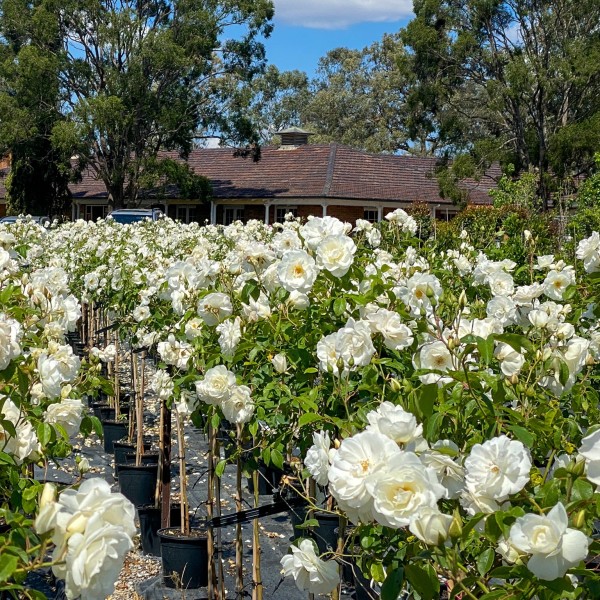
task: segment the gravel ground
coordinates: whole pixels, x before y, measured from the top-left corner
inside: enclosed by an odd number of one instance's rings
[[[261,561],[264,590],[264,600],[306,600],[307,594],[298,590],[292,578],[282,579],[280,560],[288,551],[293,531],[288,512],[260,518],[261,544]],[[171,590],[162,585],[160,558],[143,555],[139,546],[128,555],[113,594],[106,600],[202,600],[207,597],[205,590]],[[204,516],[207,485],[206,473],[208,448],[206,438],[201,431],[190,426],[185,429],[190,510],[198,517]],[[101,477],[110,482],[116,492],[119,488],[113,477],[114,457],[105,453],[101,442],[95,435],[85,440],[75,439],[75,452],[88,459],[92,469],[85,477]],[[228,591],[227,598],[235,598],[234,587],[235,552],[234,548],[235,526],[221,528],[225,587]],[[222,514],[235,513],[235,482],[236,470],[234,465],[227,465],[221,481],[221,500]],[[244,597],[251,597],[252,585],[252,523],[245,523],[243,527],[244,553]],[[52,470],[35,472],[38,478],[67,483],[74,481],[76,470],[73,456],[63,462],[61,471]],[[149,434],[158,439],[158,403],[151,391],[147,391],[145,399],[145,418]],[[172,495],[176,497],[178,490],[178,467],[172,464]],[[245,505],[249,507],[253,498],[246,488],[244,494]],[[147,382],[154,371],[153,366],[147,363],[146,378]],[[344,589],[343,598],[353,598],[353,589]],[[261,505],[272,502],[272,496],[261,496]],[[172,453],[173,460],[179,455],[175,438]],[[126,385],[124,374],[122,383]]]

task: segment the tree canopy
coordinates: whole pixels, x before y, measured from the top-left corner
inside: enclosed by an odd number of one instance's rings
[[[136,202],[141,181],[149,178],[154,168],[163,176],[173,170],[159,167],[157,158],[162,150],[178,150],[184,158],[198,139],[217,131],[239,142],[252,134],[240,110],[231,113],[227,91],[234,84],[241,87],[264,66],[264,50],[257,38],[270,32],[273,9],[271,0],[212,0],[200,3],[190,0],[47,0],[31,4],[22,0],[1,0],[0,5],[0,27],[2,52],[6,55],[11,44],[9,33],[14,30],[28,48],[41,46],[25,33],[44,15],[40,28],[56,45],[48,55],[53,64],[47,75],[55,84],[59,118],[40,134],[65,163],[74,157],[78,169],[89,168],[108,188],[110,205],[114,207]],[[21,115],[2,111],[0,118],[3,127],[16,128],[22,122]],[[5,98],[16,97],[21,104],[20,92],[8,84],[0,93]],[[43,87],[45,68],[38,67],[39,85]],[[13,59],[16,71],[21,71],[21,65]],[[228,38],[228,30],[235,32],[235,37]],[[228,87],[222,85],[221,79],[227,79]]]

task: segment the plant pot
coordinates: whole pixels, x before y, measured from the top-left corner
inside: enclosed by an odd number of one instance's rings
[[[101,421],[114,421],[116,417],[116,412],[115,408],[108,405],[100,405],[98,408],[99,413],[99,417]]]
[[[163,573],[163,580],[166,587],[184,589],[204,587],[208,584],[208,552],[206,531],[192,528],[190,536],[182,536],[177,528],[160,529],[157,533],[160,539]]]
[[[154,502],[158,471],[158,465],[117,465],[118,480],[121,493],[131,501],[136,507],[148,505]]]
[[[123,438],[128,433],[128,425],[126,422],[110,420],[104,420],[102,423],[104,439],[103,440],[105,453],[114,453],[114,442],[115,442]]]
[[[266,466],[262,461],[259,465],[258,484],[258,491],[259,495],[271,495],[279,487],[283,472],[275,467],[271,466]],[[248,489],[250,493],[254,493],[254,485],[252,477],[248,477]]]
[[[319,523],[318,527],[313,528],[313,536],[321,553],[334,550],[337,548],[338,536],[337,532],[339,528],[339,515],[317,511],[314,512],[314,517]]]
[[[159,452],[145,452],[141,457],[141,464],[158,464],[160,455]],[[135,464],[136,460],[136,452],[127,452],[125,456],[125,464]]]
[[[116,481],[118,479],[117,466],[123,464],[128,464],[127,455],[133,452],[135,455],[136,445],[135,443],[120,440],[113,443],[114,454],[114,477]],[[148,452],[152,445],[152,440],[149,438],[145,438],[143,444],[144,448],[144,452]]]
[[[101,417],[101,408],[109,405],[106,402],[102,401],[95,401],[90,404],[90,406],[93,412],[94,416],[98,418],[99,420]]]
[[[153,506],[142,506],[137,508],[140,526],[142,552],[155,556],[161,556],[160,538],[157,533],[161,528],[161,508],[157,508]],[[171,505],[170,516],[170,527],[179,527],[181,520],[180,504]]]

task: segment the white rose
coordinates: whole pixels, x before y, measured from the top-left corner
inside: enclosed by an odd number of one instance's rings
[[[409,530],[420,540],[429,545],[437,546],[441,544],[448,538],[449,530],[453,517],[443,513],[436,507],[424,506],[415,514],[411,517],[409,525]]]
[[[67,543],[68,550],[64,562],[54,566],[53,571],[56,576],[65,580],[67,598],[71,600],[81,597],[87,600],[103,600],[113,592],[125,559],[126,553],[133,548],[132,539],[120,527],[106,524],[100,515],[93,515],[88,522],[85,531],[81,533],[74,533],[69,539]]]
[[[596,485],[600,485],[600,428],[594,432],[588,435],[583,438],[579,449],[579,453],[585,460],[586,472],[586,476],[588,480]]]
[[[366,429],[368,431],[375,431],[390,438],[399,444],[405,445],[422,436],[423,429],[422,425],[417,423],[415,416],[401,407],[385,400],[377,409],[368,413],[367,418],[369,424]]]
[[[589,540],[583,532],[568,527],[568,516],[563,505],[559,502],[547,515],[527,514],[518,518],[511,528],[508,543],[521,552],[531,555],[527,563],[528,569],[538,578],[546,581],[550,581],[564,576],[569,569],[576,566],[585,559],[588,553]]]
[[[11,360],[18,357],[21,353],[20,343],[22,336],[22,329],[20,324],[15,320],[6,316],[6,315],[0,312],[0,371],[7,368]]]
[[[402,322],[399,314],[395,312],[380,308],[373,313],[370,313],[367,318],[373,332],[377,332],[382,334],[384,338],[384,345],[388,348],[395,350],[406,348],[412,345],[414,339],[413,334],[410,328]]]
[[[310,305],[310,301],[307,295],[296,290],[293,290],[288,297],[287,302],[290,306],[296,310],[306,310]]]
[[[576,254],[577,258],[583,261],[585,270],[589,273],[597,271],[600,266],[600,236],[598,232],[594,231],[590,237],[579,242]]]
[[[218,404],[228,397],[236,383],[235,374],[230,371],[223,365],[219,365],[207,370],[203,380],[196,382],[196,391],[199,399],[208,404]]]
[[[219,324],[216,328],[216,331],[220,334],[218,340],[223,356],[228,358],[232,358],[242,337],[241,320],[239,316],[234,319],[228,319]]]
[[[215,326],[233,313],[233,308],[230,297],[223,293],[215,292],[208,294],[199,300],[197,307],[197,313],[208,326]]]
[[[423,452],[420,456],[421,461],[427,466],[433,469],[436,473],[440,482],[446,490],[445,497],[449,499],[457,498],[460,495],[464,488],[465,469],[452,458],[447,452],[451,452],[455,456],[458,452],[458,448],[454,443],[449,440],[443,440],[435,443],[430,450]]]
[[[392,457],[401,452],[396,443],[386,436],[373,431],[364,431],[342,441],[334,456],[328,474],[330,490],[332,495],[351,520],[355,522],[361,521],[368,522],[373,518],[373,498],[368,488],[368,483],[372,482],[376,474],[385,467]]]
[[[482,444],[475,444],[465,462],[466,473],[465,480],[467,489],[475,496],[483,495],[499,502],[506,500],[510,495],[518,493],[530,480],[531,459],[529,452],[520,441],[510,439],[504,435],[486,441]]]
[[[47,409],[44,418],[44,422],[52,424],[57,424],[63,427],[70,438],[77,434],[83,417],[83,405],[80,399],[71,399],[67,398],[58,403],[50,404]]]
[[[229,395],[222,400],[221,405],[222,410],[225,417],[230,423],[242,424],[247,422],[251,419],[254,412],[255,405],[251,397],[251,391],[249,387],[242,385],[236,385],[231,390]]]
[[[355,243],[350,237],[342,235],[332,235],[324,238],[319,244],[316,251],[317,263],[320,267],[325,269],[337,277],[342,277],[347,273],[353,263],[354,255],[357,249]]]
[[[312,287],[318,275],[318,271],[315,261],[308,253],[303,250],[293,250],[285,253],[277,267],[278,276],[282,287],[290,292],[296,291],[302,293],[308,292]]]
[[[328,432],[321,431],[313,433],[313,444],[308,450],[304,462],[307,469],[318,485],[325,486],[328,482],[328,471],[330,464],[330,459],[335,454],[335,450],[332,451],[330,438]]]
[[[516,351],[509,345],[502,342],[499,342],[494,354],[500,363],[500,367],[503,374],[507,377],[519,374],[525,362],[524,356],[520,353]]]
[[[156,393],[161,400],[167,400],[172,397],[174,390],[174,385],[173,381],[167,372],[164,370],[159,369],[155,373],[150,381],[150,386]]]
[[[316,555],[314,541],[307,539],[303,539],[298,546],[291,546],[292,554],[288,554],[281,558],[282,574],[293,577],[299,590],[315,594],[329,594],[339,583],[339,568],[335,561],[324,561]]]
[[[278,353],[270,360],[274,368],[277,373],[282,374],[286,372],[288,368],[287,357],[282,353]]]
[[[437,500],[445,496],[445,489],[439,483],[433,469],[426,468],[414,453],[405,451],[390,457],[385,466],[373,477],[367,483],[367,487],[373,497],[373,516],[380,523],[388,527],[397,528],[408,526],[412,517],[424,507],[437,508]]]

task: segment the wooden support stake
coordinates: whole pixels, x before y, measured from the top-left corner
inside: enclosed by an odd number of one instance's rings
[[[161,400],[160,457],[160,484],[161,512],[161,525],[163,529],[170,526],[171,480],[171,411],[166,405],[166,400]]]
[[[243,595],[243,532],[241,523],[236,523],[235,549],[236,555],[236,597],[242,599]],[[237,443],[236,480],[236,511],[240,512],[243,508],[242,501],[242,462],[241,458],[242,448],[242,425],[237,424],[237,434],[236,439]]]
[[[263,600],[263,587],[261,573],[260,537],[259,536],[259,523],[258,519],[253,519],[253,579],[252,600]],[[254,506],[256,509],[259,505],[259,472],[257,468],[252,474],[254,489]]]

